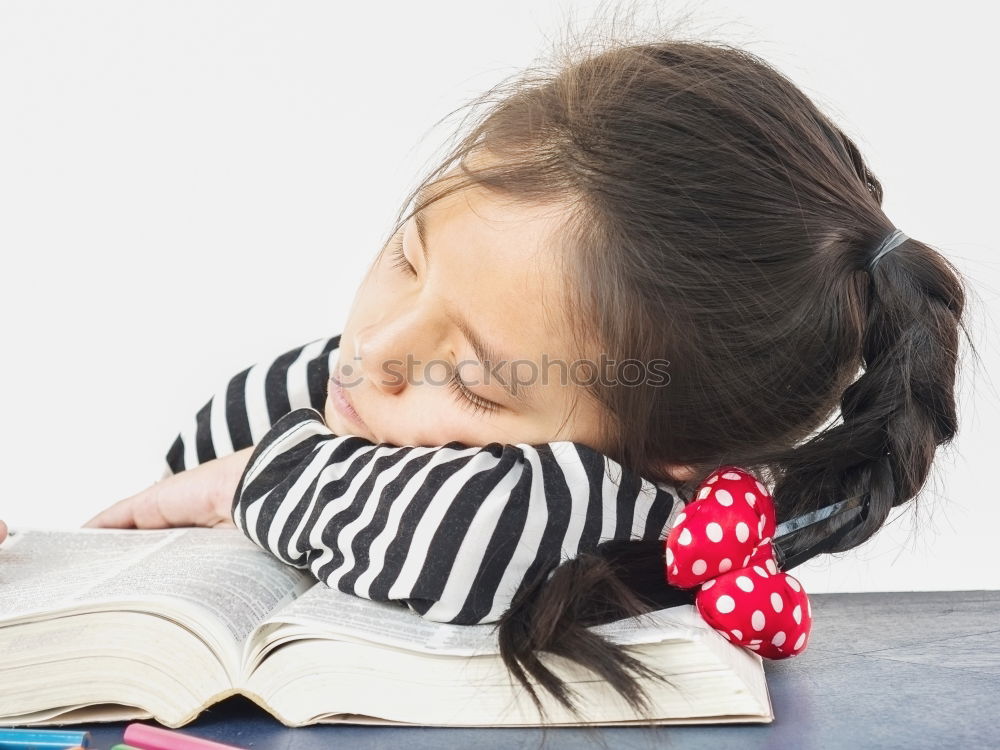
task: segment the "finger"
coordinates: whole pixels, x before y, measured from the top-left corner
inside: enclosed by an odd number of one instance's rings
[[[83,525],[84,528],[135,528],[132,506],[135,495],[117,502],[94,516]]]
[[[212,511],[211,502],[204,489],[202,474],[198,473],[197,468],[190,470],[189,476],[178,476],[153,485],[134,497],[131,509],[131,513],[137,529],[200,526],[211,526],[218,519]]]
[[[224,466],[210,461],[182,473],[161,479],[144,490],[109,507],[87,522],[85,527],[154,529],[187,526],[212,526],[221,521],[213,499],[218,475]]]
[[[164,485],[155,484],[133,497],[130,510],[136,529],[155,529],[186,525],[182,514],[177,517],[172,517],[165,511],[171,507],[162,490]]]
[[[203,526],[211,526],[216,517],[210,512],[210,504],[204,494],[200,485],[195,483],[180,482],[168,485],[155,485],[143,493],[135,506],[134,514],[138,528],[153,528]],[[197,478],[192,472],[191,480]]]
[[[0,519],[0,543],[2,543],[6,537],[8,530],[6,524]]]
[[[103,511],[86,523],[85,527],[99,528],[152,529],[166,528],[184,524],[183,518],[167,518],[161,508],[160,495],[161,485],[157,483],[134,495],[119,501]]]

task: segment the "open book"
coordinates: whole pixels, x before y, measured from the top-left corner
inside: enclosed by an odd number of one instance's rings
[[[0,545],[0,726],[154,718],[170,728],[185,725],[210,705],[233,694],[243,694],[290,727],[316,723],[409,724],[439,726],[539,726],[543,721],[527,695],[500,660],[494,623],[468,627],[425,620],[404,605],[371,601],[334,590],[273,558],[235,530],[191,529],[152,530],[20,531]],[[571,661],[546,652],[541,659],[575,690],[587,722],[582,722],[539,687],[549,724],[701,723],[734,721],[767,722],[774,719],[760,656],[733,645],[707,625],[689,604],[592,628],[622,645],[668,680],[642,680],[654,703],[651,716],[641,716],[600,678]]]

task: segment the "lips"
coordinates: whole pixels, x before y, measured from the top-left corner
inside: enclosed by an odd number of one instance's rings
[[[330,381],[330,394],[335,406],[340,413],[344,416],[360,426],[367,428],[366,424],[354,407],[346,390],[335,375],[331,375],[329,379]]]

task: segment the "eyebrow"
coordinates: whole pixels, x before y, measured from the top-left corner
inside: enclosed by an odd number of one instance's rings
[[[497,363],[503,361],[510,363],[514,358],[503,355],[476,332],[462,315],[448,310],[448,316],[462,332],[479,360],[485,366],[486,362]],[[499,383],[501,387],[509,396],[523,404],[532,404],[536,390],[535,383],[517,383],[512,380],[508,369],[507,384]],[[422,209],[413,215],[426,266],[430,267],[429,225]],[[420,205],[428,196],[428,190],[426,187],[417,192],[416,203]]]

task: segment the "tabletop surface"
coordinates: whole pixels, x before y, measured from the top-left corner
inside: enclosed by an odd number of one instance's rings
[[[859,748],[1000,747],[1000,591],[811,594],[814,620],[809,648],[794,660],[764,661],[775,717],[769,725],[752,723],[647,727],[535,728],[456,728],[338,725],[286,728],[246,699],[232,698],[212,708],[179,731],[247,748],[309,750],[323,748],[471,748],[613,748],[618,749],[661,748]],[[92,747],[103,750],[121,741],[124,723],[74,726],[92,732]]]

